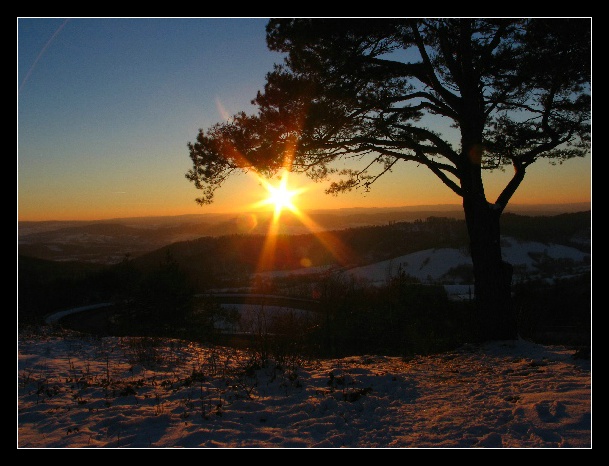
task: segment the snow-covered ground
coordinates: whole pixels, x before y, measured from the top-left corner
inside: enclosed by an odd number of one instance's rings
[[[398,357],[360,356],[341,359],[307,361],[287,357],[281,369],[273,365],[261,369],[251,363],[252,354],[224,347],[204,347],[183,341],[109,337],[98,339],[68,334],[56,336],[20,335],[18,349],[18,447],[320,447],[591,447],[591,361],[573,358],[573,350],[521,341],[492,343],[479,347],[468,346],[453,352],[404,360]]]
[[[373,264],[348,270],[350,275],[374,285],[384,284],[390,276],[395,276],[400,269],[407,274],[415,277],[424,282],[433,281],[441,281],[443,276],[451,269],[459,266],[472,265],[472,261],[467,251],[453,248],[441,248],[424,250]],[[527,241],[521,241],[508,237],[503,237],[501,242],[503,259],[515,267],[519,267],[530,273],[536,273],[538,263],[535,259],[536,255],[542,255],[550,259],[568,259],[578,263],[583,263],[590,255],[568,246]]]
[[[567,246],[555,244],[546,244],[538,242],[526,241],[520,241],[514,238],[508,237],[503,237],[501,242],[503,259],[513,265],[523,265],[530,269],[536,268],[536,262],[530,253],[544,254],[551,259],[569,259],[578,262],[583,262],[590,255],[575,248]]]
[[[348,270],[349,274],[371,285],[379,285],[386,284],[389,278],[398,274],[400,270],[409,275],[417,278],[423,281],[433,281],[438,280],[452,268],[462,265],[471,265],[471,257],[461,250],[450,248],[424,250],[373,264]]]
[[[446,274],[452,269],[462,266],[472,266],[472,261],[466,249],[444,248],[423,250],[364,266],[348,269],[343,272],[366,284],[373,286],[380,286],[386,284],[389,279],[397,275],[400,271],[417,278],[424,283],[444,283],[454,281],[455,277],[446,278]],[[588,267],[590,255],[572,247],[554,244],[547,244],[531,241],[523,241],[510,237],[502,237],[501,243],[503,259],[514,266],[515,272],[515,281],[521,280],[520,273],[534,276],[539,273],[538,267],[540,259],[548,259],[555,260],[566,259],[571,260],[582,269]],[[271,278],[284,277],[292,275],[321,273],[331,271],[331,266],[324,266],[298,269],[289,271],[273,271],[258,273],[257,276]],[[448,293],[451,297],[466,299],[474,292],[473,285],[466,283],[462,283],[456,278],[457,283],[444,285]]]

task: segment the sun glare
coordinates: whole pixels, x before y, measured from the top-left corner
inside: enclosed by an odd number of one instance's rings
[[[287,187],[287,179],[283,178],[279,186],[277,187],[269,186],[268,189],[270,193],[268,200],[270,204],[274,205],[276,211],[280,211],[288,207],[291,211],[294,207],[291,201],[292,197],[297,193],[294,191],[290,191]]]
[[[347,249],[329,233],[321,233],[321,227],[303,211],[295,205],[294,198],[306,190],[306,187],[300,187],[296,189],[290,188],[288,180],[289,173],[286,169],[278,184],[273,185],[260,175],[256,175],[259,182],[268,191],[268,197],[252,205],[255,208],[270,206],[274,207],[274,213],[269,223],[265,241],[256,268],[259,272],[271,270],[275,267],[275,255],[278,235],[282,229],[281,220],[282,211],[287,209],[310,231],[314,234],[319,241],[341,264],[348,263],[348,259],[351,255]],[[307,257],[301,257],[300,264],[304,267],[310,267],[314,263]]]
[[[302,189],[294,190],[288,188],[288,175],[285,171],[278,186],[274,186],[267,182],[264,183],[265,187],[269,193],[269,197],[261,202],[262,205],[273,205],[276,215],[280,214],[284,208],[296,213],[297,209],[291,200],[302,191]]]

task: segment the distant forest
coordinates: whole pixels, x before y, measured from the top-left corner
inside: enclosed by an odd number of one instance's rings
[[[139,256],[125,256],[119,264],[108,265],[79,262],[55,262],[19,254],[18,262],[19,321],[39,320],[41,316],[56,310],[103,301],[121,299],[132,295],[143,278],[155,272],[168,258],[177,264],[193,292],[203,292],[209,288],[251,286],[251,274],[259,269],[259,259],[267,238],[262,234],[233,234],[217,237],[207,236],[194,240],[173,243]],[[274,262],[266,265],[266,269],[285,270],[301,268],[302,259],[307,258],[307,265],[314,267],[323,265],[358,266],[389,259],[421,250],[436,248],[468,248],[466,227],[463,220],[443,217],[430,217],[424,220],[409,222],[393,222],[380,226],[368,226],[348,229],[296,235],[279,235],[274,246]],[[568,245],[589,253],[590,243],[584,240],[590,237],[591,211],[534,217],[507,213],[502,217],[502,233],[518,239]]]

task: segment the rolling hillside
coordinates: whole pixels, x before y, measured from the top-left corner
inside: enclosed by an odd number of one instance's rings
[[[288,290],[315,279],[315,275],[336,268],[346,270],[366,284],[381,284],[400,270],[426,283],[442,283],[449,287],[449,293],[458,295],[466,292],[458,286],[471,284],[471,261],[468,255],[468,239],[464,221],[445,217],[431,217],[420,220],[296,235],[278,235],[271,248],[264,235],[242,233],[222,236],[203,236],[193,240],[176,242],[139,255],[120,256],[113,247],[119,241],[147,244],[139,235],[145,228],[113,225],[72,226],[64,230],[63,244],[77,245],[90,254],[101,251],[116,255],[120,262],[114,265],[97,264],[84,261],[49,261],[23,255],[29,250],[20,244],[18,264],[18,292],[20,321],[27,316],[40,316],[52,311],[117,299],[125,299],[134,293],[141,278],[155,271],[169,259],[176,262],[190,282],[195,292],[202,292],[212,288],[252,286],[253,282]],[[505,215],[503,225],[505,258],[515,266],[515,281],[569,275],[590,269],[590,239],[591,211],[532,218],[513,214]],[[150,228],[149,238],[161,238],[166,230]],[[51,233],[37,232],[38,238]],[[265,248],[274,253],[265,256]]]

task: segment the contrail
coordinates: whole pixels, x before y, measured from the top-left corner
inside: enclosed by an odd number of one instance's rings
[[[58,28],[44,46],[38,55],[29,69],[19,88],[18,92],[20,93],[26,81],[27,81],[36,65],[44,53],[51,43],[60,32],[70,19],[66,19]]]
[[[222,118],[227,121],[230,120],[231,117],[227,111],[218,97],[217,96],[215,100],[216,102],[216,106]]]

